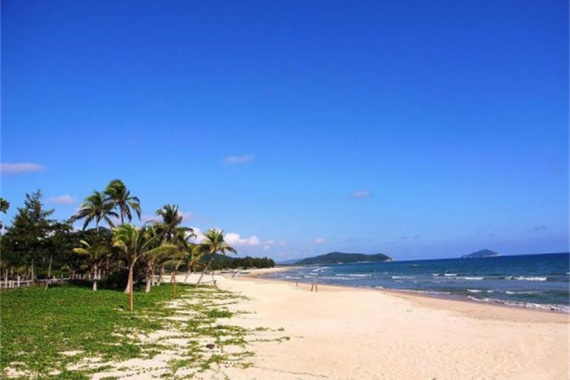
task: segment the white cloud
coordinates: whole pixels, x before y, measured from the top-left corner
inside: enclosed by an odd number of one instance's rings
[[[322,244],[326,243],[326,239],[318,237],[318,238],[315,239],[314,243],[318,245],[322,245]]]
[[[191,241],[198,244],[199,243],[201,243],[204,239],[204,235],[199,227],[190,227],[193,231],[195,236]]]
[[[352,193],[352,197],[356,199],[360,199],[367,198],[371,197],[372,193],[368,190],[357,190],[359,191],[355,191]]]
[[[19,174],[31,172],[35,172],[43,170],[44,168],[42,165],[34,163],[0,163],[0,172],[7,174]]]
[[[69,195],[66,194],[64,195],[53,197],[48,198],[48,200],[50,203],[59,204],[75,204],[76,202],[76,200],[72,197]]]
[[[227,233],[224,237],[224,239],[228,244],[232,245],[236,245],[240,240],[240,235],[236,233]]]
[[[233,155],[225,158],[223,162],[226,164],[231,165],[236,165],[245,164],[251,162],[255,158],[251,155],[243,155],[239,156],[237,155]]]
[[[184,221],[188,221],[192,219],[193,216],[192,213],[188,212],[185,212],[181,211],[179,212],[182,217]]]
[[[260,244],[260,240],[257,236],[253,236],[247,239],[247,244],[251,246],[256,246]]]
[[[273,240],[268,240],[263,243],[263,250],[266,251],[272,248],[277,243]]]
[[[152,222],[157,221],[157,217],[154,215],[142,214],[141,217],[141,221],[144,223],[148,222]]]
[[[260,238],[254,235],[249,237],[242,237],[239,233],[230,232],[228,233],[224,233],[224,241],[234,248],[240,248],[245,249],[249,247],[254,247],[263,246],[263,250],[267,250],[277,243],[271,240],[262,242]],[[198,244],[202,243],[205,237],[203,233],[200,228],[196,227],[191,227],[193,230],[196,237],[190,240],[194,243]]]
[[[242,238],[239,234],[230,232],[230,233],[225,234],[224,239],[228,244],[238,246],[256,246],[260,244],[260,239],[256,236],[252,236],[248,238]]]

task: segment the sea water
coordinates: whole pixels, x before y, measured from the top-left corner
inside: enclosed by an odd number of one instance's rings
[[[427,294],[439,297],[468,299],[479,302],[501,303],[506,305],[551,310],[570,313],[570,266],[568,253],[552,254],[524,255],[465,259],[448,259],[340,264],[296,267],[286,272],[269,274],[268,278],[305,282],[316,281],[321,284],[325,284],[384,289],[390,289]]]

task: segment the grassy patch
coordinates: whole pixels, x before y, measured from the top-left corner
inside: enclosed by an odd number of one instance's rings
[[[237,313],[226,308],[244,297],[209,287],[178,286],[180,297],[173,301],[171,297],[172,287],[165,285],[151,289],[150,293],[135,293],[135,312],[128,312],[128,296],[120,292],[105,290],[94,292],[87,288],[69,286],[53,287],[46,291],[42,288],[23,288],[2,292],[0,299],[2,330],[0,344],[0,377],[6,377],[10,372],[12,378],[64,379],[89,379],[93,373],[109,374],[108,379],[115,379],[118,366],[108,364],[114,362],[119,363],[134,358],[148,359],[167,351],[175,357],[158,371],[156,377],[177,378],[192,378],[196,373],[225,366],[239,366],[247,369],[252,354],[245,349],[249,337],[270,331],[264,328],[247,329],[225,323]],[[152,340],[147,337],[159,331],[167,331],[170,335]],[[224,318],[225,324],[217,323],[219,318]],[[137,369],[127,368],[132,373],[137,373]],[[172,302],[176,302],[179,307],[174,309]],[[272,339],[277,342],[283,338]]]
[[[170,299],[169,287],[160,287],[147,294],[141,293],[136,295],[135,311],[131,313],[126,308],[129,297],[121,292],[105,290],[94,292],[85,288],[69,286],[51,287],[46,291],[42,288],[21,288],[3,292],[0,299],[2,326],[0,368],[3,372],[9,366],[26,372],[30,375],[44,375],[57,371],[62,371],[58,378],[76,378],[74,374],[65,372],[67,365],[76,362],[83,357],[101,357],[105,360],[121,360],[141,356],[141,348],[137,334],[150,332],[162,328],[161,317],[172,315],[174,311],[158,304]],[[77,354],[66,355],[70,351]]]
[[[208,312],[208,317],[211,318],[231,318],[233,314],[234,313],[228,312],[230,311],[224,310],[213,309]]]

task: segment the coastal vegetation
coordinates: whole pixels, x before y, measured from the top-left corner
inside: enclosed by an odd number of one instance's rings
[[[205,233],[205,238],[202,244],[203,249],[202,251],[208,254],[210,257],[207,264],[205,269],[198,280],[198,284],[200,284],[205,272],[210,268],[211,264],[214,259],[216,254],[220,251],[223,255],[227,251],[237,253],[235,249],[228,244],[224,239],[223,234],[221,230],[211,229]]]
[[[226,253],[237,253],[225,240],[223,230],[216,228],[208,229],[199,239],[193,229],[182,225],[183,219],[177,205],[167,204],[155,211],[156,220],[147,221],[140,227],[131,224],[134,218],[140,219],[142,210],[140,199],[132,194],[125,184],[119,179],[114,179],[102,190],[97,190],[86,197],[75,214],[64,220],[52,220],[54,210],[45,208],[40,190],[26,195],[24,205],[18,209],[11,223],[3,228],[1,239],[0,277],[2,281],[32,281],[67,278],[75,282],[89,281],[94,291],[100,288],[122,288],[132,296],[132,289],[145,282],[145,291],[150,292],[153,287],[163,282],[167,271],[171,272],[173,282],[178,272],[198,272],[210,269],[261,267],[271,267],[275,265],[271,259],[238,258],[238,261],[224,260],[216,261]],[[2,198],[0,211],[5,212],[11,204]],[[79,223],[80,229],[74,228],[74,223]]]
[[[116,378],[113,372],[134,375],[147,371],[168,378],[190,378],[215,366],[247,366],[251,352],[247,351],[248,339],[265,341],[284,337],[255,337],[272,331],[264,328],[251,330],[227,324],[238,312],[232,306],[241,297],[210,286],[188,285],[177,286],[176,275],[179,271],[196,272],[225,268],[274,266],[274,261],[266,258],[229,258],[225,253],[237,253],[236,249],[225,241],[223,229],[214,228],[208,229],[200,239],[193,229],[182,225],[183,219],[177,205],[167,204],[155,212],[157,218],[137,226],[131,224],[134,218],[140,219],[142,210],[139,198],[132,195],[122,181],[113,179],[104,190],[94,192],[85,198],[76,213],[65,220],[52,219],[54,209],[46,209],[39,190],[26,196],[24,205],[18,209],[11,223],[1,230],[0,280],[3,286],[10,281],[32,285],[15,289],[3,289],[1,298],[2,330],[0,365],[1,377],[21,378],[86,379],[93,373],[110,373],[106,378]],[[135,358],[150,359],[166,351],[173,359],[153,369],[125,369],[122,362]],[[5,212],[10,205],[7,200],[0,199],[1,212]],[[171,284],[165,284],[166,271],[171,273]],[[73,227],[77,221],[81,229]]]

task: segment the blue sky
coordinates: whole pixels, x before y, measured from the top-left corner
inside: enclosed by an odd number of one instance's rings
[[[141,201],[145,220],[166,203],[176,203],[185,214],[185,224],[202,230],[221,226],[241,255],[268,256],[278,260],[316,255],[332,251],[375,253],[383,252],[399,260],[459,256],[485,247],[507,254],[568,251],[569,170],[568,91],[568,1],[483,0],[479,1],[217,1],[3,0],[2,5],[2,64],[1,195],[12,203],[3,219],[8,225],[27,194],[41,188],[47,208],[55,208],[55,218],[67,219],[93,190],[103,190],[111,179],[120,178]]]

